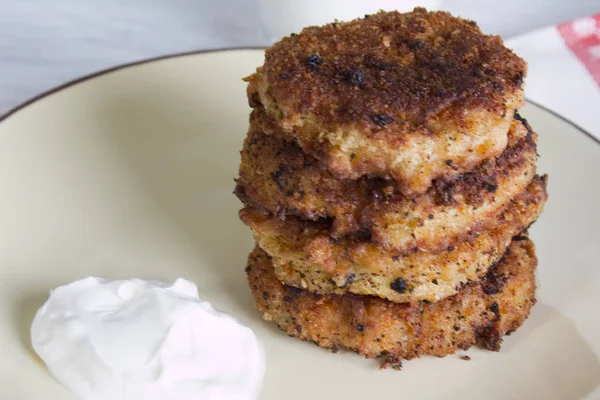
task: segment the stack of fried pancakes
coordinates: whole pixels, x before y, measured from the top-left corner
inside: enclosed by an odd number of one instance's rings
[[[385,356],[384,365],[398,367],[401,360],[428,354],[442,356],[475,344],[497,351],[504,336],[522,325],[534,303],[536,256],[525,231],[539,217],[546,199],[546,178],[536,175],[536,134],[516,110],[522,105],[526,63],[505,47],[499,37],[483,35],[475,23],[443,13],[416,9],[411,13],[383,12],[350,22],[308,28],[279,42],[266,51],[265,62],[248,80],[248,96],[251,107],[250,126],[244,145],[236,193],[246,206],[239,215],[253,231],[257,246],[249,257],[247,273],[260,313],[289,334],[330,349],[347,348],[369,357]]]

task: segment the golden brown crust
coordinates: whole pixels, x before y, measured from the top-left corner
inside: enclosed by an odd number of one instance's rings
[[[355,179],[363,175],[391,177],[400,182],[403,193],[410,195],[422,193],[433,179],[444,176],[449,177],[468,170],[485,158],[497,156],[504,149],[510,116],[523,102],[522,85],[526,70],[526,63],[505,47],[499,37],[483,35],[475,24],[443,12],[427,12],[423,9],[415,9],[412,13],[382,12],[360,20],[308,28],[298,35],[285,38],[266,51],[264,66],[249,78],[248,92],[251,106],[264,109],[286,135],[297,140],[303,149],[323,162],[325,167],[338,177]],[[408,150],[419,152],[420,159],[404,158]],[[455,169],[443,165],[448,158],[453,160]],[[440,157],[426,161],[426,155],[435,152]]]
[[[254,122],[255,110],[242,154],[239,176],[235,192],[246,205],[264,209],[281,218],[291,215],[312,220],[332,218],[331,235],[335,239],[346,235],[369,234],[385,248],[403,252],[419,249],[424,251],[439,252],[478,234],[485,229],[493,229],[497,224],[498,216],[511,199],[523,191],[535,174],[537,135],[516,119],[509,132],[510,145],[497,159],[485,160],[474,169],[449,182],[437,180],[423,196],[409,200],[399,192],[393,182],[380,179],[339,180],[318,166],[318,160],[303,152],[294,142],[285,141],[281,137],[263,134]]]
[[[267,50],[262,71],[278,104],[299,113],[308,112],[335,123],[363,121],[368,124],[372,135],[387,135],[396,140],[407,123],[414,125],[425,124],[431,117],[451,108],[458,114],[473,107],[504,112],[505,98],[521,90],[526,67],[525,62],[505,47],[499,37],[483,35],[477,25],[444,12],[428,12],[422,8],[409,13],[383,12],[346,23],[336,23],[304,29],[299,35],[285,38]],[[375,115],[403,116],[385,124],[375,119]]]
[[[382,366],[400,368],[402,359],[412,359],[425,355],[444,356],[475,345],[498,352],[504,336],[516,330],[528,316],[531,308],[535,303],[535,271],[537,263],[533,245],[527,238],[521,237],[519,241],[513,242],[500,262],[495,265],[481,281],[466,285],[460,293],[435,304],[395,304],[375,297],[348,295],[316,295],[307,291],[283,285],[276,279],[270,257],[257,247],[250,256],[247,269],[248,279],[259,310],[265,320],[274,322],[287,334],[329,349],[348,348],[368,358],[384,357]]]
[[[326,226],[292,217],[284,221],[269,216],[255,209],[245,209],[240,212],[242,220],[252,229],[258,245],[272,257],[278,278],[284,283],[318,293],[357,294],[378,296],[394,302],[412,302],[422,300],[435,302],[455,294],[462,285],[485,274],[489,267],[501,257],[512,238],[530,225],[540,214],[547,197],[546,190],[546,178],[536,177],[524,192],[513,201],[499,220],[499,225],[496,229],[484,232],[472,241],[466,241],[456,247],[437,254],[418,252],[408,254],[396,253],[383,250],[377,244],[364,239],[351,239],[334,240],[328,235]]]

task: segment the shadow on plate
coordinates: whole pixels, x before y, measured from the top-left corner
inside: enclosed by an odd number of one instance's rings
[[[38,309],[45,303],[48,298],[48,292],[43,293],[33,294],[19,299],[14,303],[13,310],[13,323],[18,335],[22,348],[26,350],[31,355],[39,362],[43,364],[43,362],[34,351],[31,342],[31,325]]]
[[[600,362],[587,341],[583,338],[572,320],[547,304],[538,303],[533,309],[531,314],[522,327],[505,339],[499,354],[492,356],[499,358],[496,373],[503,377],[489,384],[492,391],[496,388],[501,393],[507,384],[515,398],[572,399],[584,398],[600,385]],[[487,377],[485,365],[481,365],[481,378]],[[474,365],[477,365],[477,354],[471,354]],[[495,362],[491,357],[490,362]],[[407,368],[411,367],[407,362]]]

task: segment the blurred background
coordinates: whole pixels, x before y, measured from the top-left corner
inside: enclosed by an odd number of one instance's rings
[[[484,31],[511,38],[542,27],[556,24],[600,11],[600,0],[510,0],[500,1],[478,0],[332,0],[328,1],[308,0],[102,0],[9,0],[0,2],[0,114],[39,93],[74,78],[115,65],[171,53],[205,49],[250,46],[266,46],[280,36],[299,30],[301,26],[326,22],[336,18],[345,20],[381,9],[411,10],[416,5],[447,10],[457,15],[476,20]]]

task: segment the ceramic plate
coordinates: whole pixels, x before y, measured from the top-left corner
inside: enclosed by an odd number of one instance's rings
[[[540,134],[539,171],[550,174],[549,201],[544,214],[531,232],[539,253],[538,302],[525,325],[506,339],[500,354],[474,349],[467,352],[472,361],[461,360],[462,353],[441,359],[428,357],[404,363],[403,371],[378,370],[378,363],[347,352],[335,354],[289,337],[258,317],[243,270],[253,243],[250,231],[237,220],[240,204],[232,192],[249,115],[243,78],[263,62],[262,50],[238,50],[171,57],[124,67],[83,79],[42,96],[3,118],[0,128],[0,399],[66,400],[72,397],[53,379],[30,348],[29,326],[35,311],[45,300],[50,288],[90,275],[112,279],[132,277],[172,279],[182,276],[197,283],[202,297],[252,327],[264,344],[268,361],[261,399],[463,398],[536,399],[599,398],[600,374],[600,146],[572,124],[530,103],[521,112]]]

